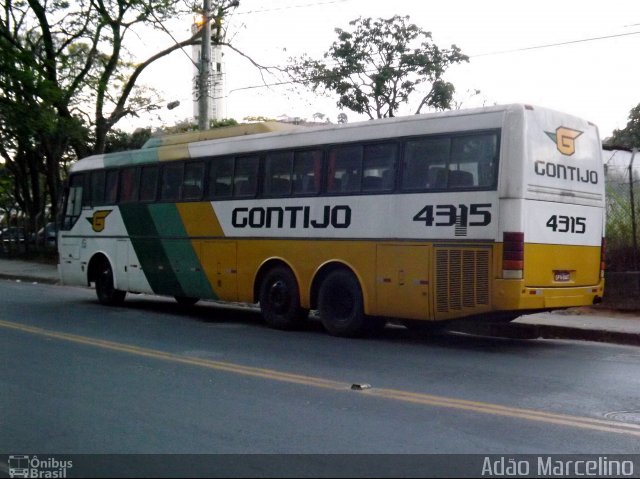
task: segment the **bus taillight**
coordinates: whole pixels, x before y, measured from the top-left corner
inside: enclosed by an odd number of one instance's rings
[[[524,255],[524,232],[503,232],[503,255],[502,260],[503,268],[503,278],[508,279],[523,279]]]

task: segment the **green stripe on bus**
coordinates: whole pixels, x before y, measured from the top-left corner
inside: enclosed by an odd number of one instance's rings
[[[172,266],[160,239],[155,223],[146,204],[126,204],[120,206],[122,218],[143,271],[154,293],[178,296],[186,296]]]
[[[175,204],[151,204],[149,208],[149,212],[161,239],[161,243],[170,262],[174,273],[181,286],[183,293],[188,297],[217,299],[205,274],[197,253],[194,249],[194,245],[189,238],[177,208]]]

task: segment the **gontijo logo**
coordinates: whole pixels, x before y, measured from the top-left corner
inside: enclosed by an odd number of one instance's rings
[[[110,214],[112,210],[98,210],[100,211],[95,211],[92,217],[86,217],[87,220],[92,226],[93,231],[98,232],[102,232],[106,225],[106,217]]]
[[[558,127],[555,132],[549,132],[545,131],[546,135],[556,144],[558,151],[564,155],[569,156],[573,155],[575,152],[575,140],[584,132],[566,127]]]

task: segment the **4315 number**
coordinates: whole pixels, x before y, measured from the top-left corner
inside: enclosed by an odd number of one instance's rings
[[[554,215],[549,218],[546,224],[547,227],[552,229],[552,231],[562,233],[569,233],[584,234],[586,230],[586,218],[560,215]]]
[[[490,203],[465,205],[465,204],[454,205],[452,204],[428,205],[423,208],[413,217],[413,221],[424,223],[427,227],[434,226],[451,226],[455,225],[464,226],[488,226],[491,222]]]

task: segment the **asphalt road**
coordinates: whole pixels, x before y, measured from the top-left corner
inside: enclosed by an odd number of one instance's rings
[[[170,299],[150,296],[129,296],[124,307],[110,308],[99,305],[92,290],[0,280],[0,453],[94,454],[99,453],[290,453],[396,453],[400,454],[441,453],[506,454],[640,453],[640,352],[639,348],[570,341],[497,339],[458,334],[424,337],[400,328],[387,328],[379,338],[354,340],[329,337],[313,321],[304,331],[286,332],[267,329],[256,312],[204,303],[185,309]],[[351,390],[352,384],[370,384],[371,389]]]

